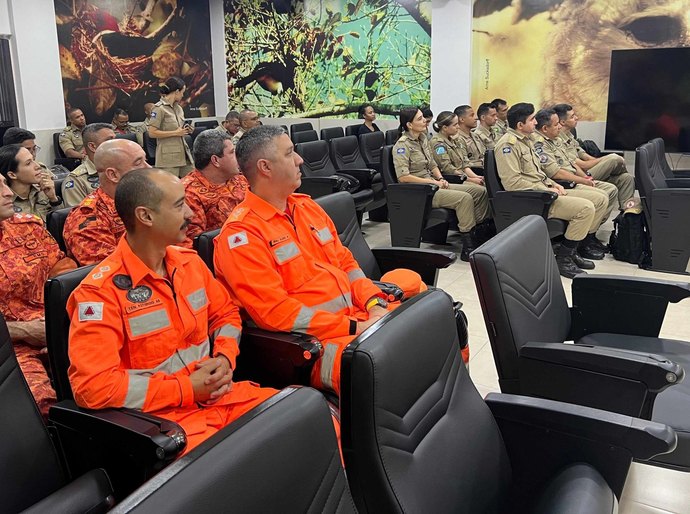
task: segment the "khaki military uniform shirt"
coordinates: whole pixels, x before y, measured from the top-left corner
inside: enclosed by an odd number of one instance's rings
[[[497,119],[496,124],[492,127],[492,131],[494,134],[494,138],[496,142],[508,131],[508,127],[507,122]]]
[[[442,174],[453,174],[464,175],[464,169],[463,164],[464,160],[463,153],[460,148],[460,143],[456,140],[449,139],[441,134],[437,134],[429,141],[433,151],[433,157]]]
[[[155,162],[155,167],[181,167],[193,164],[191,152],[186,142],[184,137],[169,137],[157,139]],[[162,131],[173,131],[184,126],[184,112],[182,108],[179,104],[171,105],[161,99],[155,106],[151,114],[150,126],[158,129]]]
[[[473,130],[475,136],[479,139],[484,146],[485,150],[494,149],[495,145],[497,139],[494,132],[480,124],[477,128]]]
[[[151,118],[147,116],[142,123],[136,127],[136,135],[137,141],[142,148],[144,147],[144,143],[143,136],[144,132],[147,132],[150,125]]]
[[[54,206],[50,204],[48,197],[35,185],[31,187],[28,198],[23,198],[14,193],[13,201],[14,207],[14,212],[18,214],[32,214],[40,217],[45,223],[48,212],[65,207],[62,201]]]
[[[116,136],[119,134],[121,135],[132,134],[136,135],[138,132],[138,128],[133,125],[128,123],[125,127],[125,128],[121,130],[116,128],[113,129]]]
[[[563,131],[558,135],[568,156],[571,161],[573,161],[579,158],[584,160],[586,156],[586,152],[580,147],[578,142],[575,138],[570,131]]]
[[[76,206],[88,195],[95,191],[99,186],[99,177],[94,163],[87,157],[86,157],[79,166],[68,175],[63,183],[62,190],[62,196],[67,206]]]
[[[233,136],[231,142],[232,140],[233,145],[236,146],[238,142],[241,138],[243,135],[245,131],[241,128],[240,128],[237,133]]]
[[[399,179],[404,176],[409,175],[424,179],[433,178],[431,171],[436,167],[436,163],[432,155],[432,151],[426,133],[422,133],[417,139],[413,139],[409,132],[405,132],[398,140],[393,147],[393,159],[396,175]]]
[[[510,128],[507,133],[498,140],[495,150],[495,157],[499,176],[506,191],[535,190],[547,191],[554,183],[541,169],[541,163],[531,144],[529,137],[518,132]]]
[[[484,154],[486,150],[485,146],[473,132],[467,135],[462,132],[459,132],[457,138],[460,150],[463,154],[464,162],[463,168],[467,167],[484,168]]]
[[[65,128],[59,136],[59,144],[63,152],[66,154],[67,150],[74,150],[78,152],[83,152],[84,144],[82,138],[82,130],[72,126],[70,126]]]
[[[577,171],[570,159],[564,147],[560,138],[553,139],[549,139],[535,131],[531,137],[534,149],[539,158],[542,169],[550,179],[561,169],[563,169],[576,175]]]

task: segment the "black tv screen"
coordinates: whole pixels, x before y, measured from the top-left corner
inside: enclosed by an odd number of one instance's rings
[[[690,152],[690,47],[634,50],[616,50],[612,52],[608,101],[605,147],[610,150],[633,150],[641,144],[657,137],[663,138],[667,152]]]

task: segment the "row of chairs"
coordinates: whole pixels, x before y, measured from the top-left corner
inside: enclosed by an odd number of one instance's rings
[[[133,492],[120,488],[117,479],[122,472],[142,478],[136,457],[147,453],[119,428],[135,414],[118,410],[111,412],[110,423],[88,424],[102,412],[74,411],[71,428],[80,433],[90,427],[90,441],[81,439],[82,447],[63,444],[68,424],[50,419],[57,435],[52,440],[42,423],[12,353],[6,328],[0,325],[0,355],[8,386],[0,393],[0,401],[14,413],[2,426],[4,448],[2,502],[7,511],[105,512],[117,502],[113,512],[185,512],[198,509],[223,511],[230,505],[239,512],[540,512],[565,512],[575,497],[583,513],[615,513],[632,459],[646,459],[674,448],[676,435],[668,426],[559,402],[493,393],[483,400],[472,384],[460,358],[450,298],[440,290],[432,290],[413,298],[358,337],[343,354],[343,390],[341,398],[341,441],[347,478],[343,471],[330,413],[323,396],[310,388],[287,388],[177,460],[141,481]],[[119,470],[111,466],[101,469],[93,440],[108,444],[100,450],[130,455],[130,464]],[[85,457],[91,467],[85,472],[71,463]],[[130,424],[130,430],[151,429]]]
[[[345,127],[331,127],[320,129],[320,135],[318,135],[311,122],[303,122],[290,125],[289,130],[290,136],[294,144],[319,140],[329,141],[334,138],[348,136],[356,136],[361,123],[349,125]],[[398,129],[391,129],[384,132],[385,144],[393,144],[397,141],[399,134]],[[289,127],[282,125],[287,131]]]

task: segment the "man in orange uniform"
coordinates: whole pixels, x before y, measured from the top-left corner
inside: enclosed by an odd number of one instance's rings
[[[124,139],[114,139],[103,142],[94,153],[94,163],[98,172],[100,184],[98,189],[84,198],[82,202],[72,210],[66,219],[63,234],[69,255],[74,257],[82,266],[98,263],[113,252],[119,240],[125,232],[125,228],[115,209],[114,201],[115,189],[122,177],[131,170],[149,167],[144,151],[137,143]]]
[[[235,151],[230,135],[211,129],[200,133],[194,141],[193,152],[195,169],[183,179],[185,190],[186,202],[194,214],[182,246],[192,248],[194,238],[204,232],[220,228],[236,205],[244,199],[248,186],[246,178],[240,173],[235,156]]]
[[[44,314],[43,286],[46,279],[66,270],[75,268],[76,264],[70,259],[66,259],[55,241],[45,228],[40,217],[32,214],[15,214],[13,208],[13,192],[7,185],[5,176],[0,174],[0,311],[6,320],[18,362],[27,381],[36,402],[43,416],[47,417],[49,407],[55,402],[56,398],[45,369],[39,357],[46,345]]]
[[[70,363],[69,376],[76,403],[87,408],[125,407],[139,409],[176,422],[186,431],[189,450],[278,391],[246,382],[232,382],[241,330],[241,323],[238,308],[194,251],[174,246],[183,241],[192,213],[185,203],[184,187],[178,178],[161,169],[143,169],[131,172],[121,179],[116,191],[115,206],[126,228],[126,236],[120,240],[114,253],[94,268],[70,297],[67,307],[71,320],[69,353]]]
[[[214,263],[217,277],[259,327],[271,330],[308,333],[320,339],[324,346],[324,353],[314,366],[311,379],[314,387],[339,393],[341,351],[354,337],[387,313],[386,295],[366,277],[348,249],[341,244],[336,229],[328,215],[308,195],[294,194],[301,182],[299,165],[303,162],[284,130],[276,126],[261,126],[246,132],[237,145],[237,160],[251,187],[243,202],[235,208],[215,241]]]

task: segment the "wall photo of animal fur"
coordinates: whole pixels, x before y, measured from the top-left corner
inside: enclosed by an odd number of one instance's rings
[[[580,119],[587,121],[602,121],[606,120],[611,51],[617,49],[640,49],[690,46],[690,23],[687,14],[690,9],[690,0],[663,1],[647,0],[475,0],[473,5],[472,100],[474,105],[497,97],[506,98],[509,102],[528,101],[543,106],[564,102],[575,105]]]
[[[144,117],[144,104],[160,100],[159,85],[171,76],[179,76],[184,80],[187,88],[181,104],[188,118],[206,117],[215,115],[209,8],[208,2],[193,0],[55,0],[56,19],[64,95],[66,108],[77,107],[83,111],[88,122],[110,122],[116,109],[125,109],[129,114],[130,121],[142,121]]]

